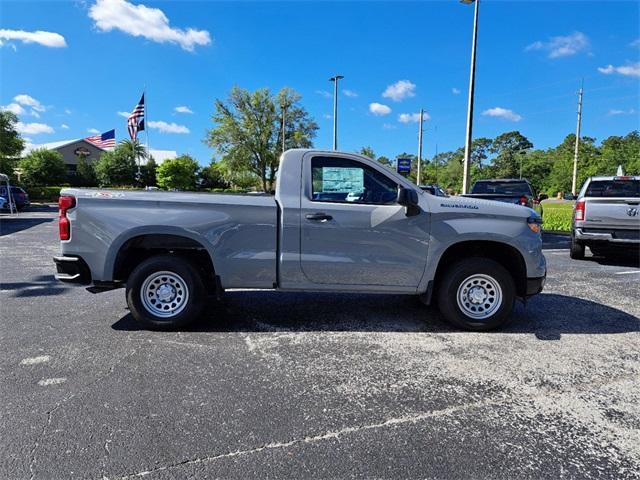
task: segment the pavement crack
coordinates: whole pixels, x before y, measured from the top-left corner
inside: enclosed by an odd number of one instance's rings
[[[496,405],[504,402],[504,400],[483,400],[453,407],[416,414],[394,417],[378,423],[353,426],[288,441],[273,442],[254,448],[229,452],[217,455],[187,459],[171,464],[118,477],[121,480],[137,478],[183,466],[207,463],[222,459],[255,454],[267,450],[280,449],[302,444],[312,444],[331,439],[337,439],[343,436],[365,431],[416,423],[432,418],[450,415],[467,409],[486,406],[491,404]]]
[[[37,462],[37,452],[40,446],[41,441],[45,436],[52,422],[53,414],[65,404],[74,398],[90,389],[99,382],[111,375],[121,363],[135,354],[138,350],[133,350],[132,352],[122,357],[112,365],[106,372],[87,384],[76,392],[64,398],[53,406],[54,407],[44,413],[47,416],[46,421],[41,431],[35,440],[30,453],[30,461],[29,466],[30,476],[30,480],[34,480],[36,474],[35,469]]]

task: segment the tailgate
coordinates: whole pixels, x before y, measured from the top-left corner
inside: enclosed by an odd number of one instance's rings
[[[640,229],[640,198],[587,198],[585,201],[585,216],[584,227],[609,228]]]

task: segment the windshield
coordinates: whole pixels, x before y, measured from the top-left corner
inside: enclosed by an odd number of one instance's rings
[[[498,181],[494,182],[488,182],[480,181],[475,184],[472,190],[471,194],[497,194],[520,195],[531,195],[532,193],[529,184],[526,182],[502,182]]]
[[[629,180],[602,180],[592,181],[587,188],[585,195],[587,197],[610,197],[633,198],[640,197],[640,180],[627,179]]]

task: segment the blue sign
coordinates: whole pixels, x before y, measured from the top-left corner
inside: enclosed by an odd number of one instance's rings
[[[408,175],[410,173],[411,169],[411,159],[409,158],[397,158],[396,163],[397,173],[404,175]]]

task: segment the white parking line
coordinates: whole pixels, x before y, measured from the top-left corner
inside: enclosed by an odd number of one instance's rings
[[[51,356],[47,355],[41,355],[43,356],[39,356],[22,359],[20,363],[22,365],[32,365],[42,363],[49,362]]]
[[[633,271],[629,271],[615,272],[616,275],[636,274],[640,273],[640,270],[635,270]]]
[[[38,381],[38,385],[43,386],[55,385],[63,383],[67,380],[65,377],[60,377],[58,378],[49,378]]]

